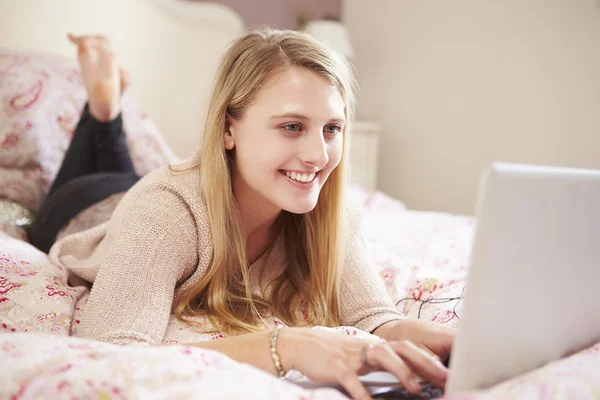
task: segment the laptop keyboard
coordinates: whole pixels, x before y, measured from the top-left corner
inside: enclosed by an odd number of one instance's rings
[[[432,399],[437,398],[442,396],[443,394],[442,390],[433,386],[429,384],[423,383],[422,386],[423,390],[418,394],[412,394],[407,391],[401,387],[395,388],[391,390],[388,388],[382,388],[381,391],[376,389],[371,391],[371,395],[374,399],[389,400],[417,400]]]

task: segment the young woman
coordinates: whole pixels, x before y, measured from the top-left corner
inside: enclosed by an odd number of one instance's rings
[[[233,334],[222,340],[197,342],[192,345],[216,350],[279,376],[292,368],[315,380],[341,383],[354,398],[369,398],[357,376],[374,370],[390,370],[412,393],[420,390],[415,374],[441,387],[448,375],[440,360],[448,357],[454,332],[432,323],[405,320],[394,308],[374,268],[366,260],[357,215],[347,210],[343,202],[346,143],[354,105],[354,82],[350,68],[342,58],[304,33],[289,31],[262,30],[250,33],[235,42],[226,53],[216,77],[200,153],[185,162],[162,167],[139,179],[135,174],[125,145],[118,100],[127,80],[103,37],[70,37],[76,45],[89,100],[57,178],[30,234],[33,243],[46,250],[63,229],[50,251],[50,258],[93,285],[76,335],[121,344],[140,342],[159,345],[163,340],[171,314],[195,326]],[[68,221],[98,202],[116,205],[109,219],[84,230]],[[316,325],[330,326],[349,325],[370,332],[387,341],[373,345],[358,338],[307,328]],[[273,329],[273,317],[282,322]]]

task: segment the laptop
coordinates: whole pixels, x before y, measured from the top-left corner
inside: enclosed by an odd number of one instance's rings
[[[445,393],[453,394],[487,388],[588,347],[600,341],[600,302],[597,297],[600,274],[600,171],[501,163],[496,163],[483,173],[478,194],[476,229],[461,316],[450,359],[450,371]],[[381,399],[434,398],[443,393],[430,387],[419,396],[411,396],[402,389],[390,373],[373,373],[360,378],[373,396]]]

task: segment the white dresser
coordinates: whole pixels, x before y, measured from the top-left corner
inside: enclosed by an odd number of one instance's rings
[[[370,191],[377,190],[378,180],[379,137],[382,127],[379,123],[367,121],[355,121],[351,128],[350,139],[350,181],[357,184]]]

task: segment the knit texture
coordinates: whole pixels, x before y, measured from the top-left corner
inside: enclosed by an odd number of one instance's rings
[[[70,224],[50,250],[50,260],[68,268],[73,275],[93,283],[76,335],[82,337],[119,344],[144,343],[155,344],[163,341],[174,303],[185,290],[198,284],[207,272],[212,254],[212,242],[205,203],[202,194],[199,168],[177,173],[164,166],[148,174],[126,193],[107,199],[102,207],[94,207],[106,212],[107,204],[115,207],[106,221],[88,229],[81,230],[81,224]],[[360,213],[351,210],[349,217],[345,262],[342,273],[340,296],[340,323],[370,332],[385,322],[405,318],[395,308],[374,265],[369,261],[364,242],[360,233]],[[260,277],[272,276],[285,267],[283,240],[279,237],[272,249],[251,266],[251,283],[254,290],[258,290]],[[88,219],[98,223],[98,219],[90,217],[94,210],[83,210]]]

